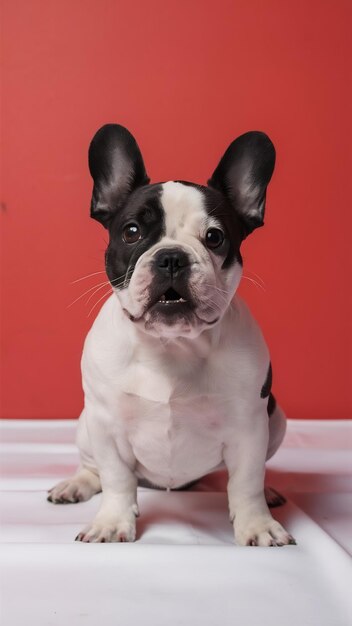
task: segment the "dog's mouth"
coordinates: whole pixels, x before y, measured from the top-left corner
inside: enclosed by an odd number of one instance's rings
[[[198,312],[198,303],[186,286],[180,289],[169,286],[164,292],[160,293],[161,289],[152,295],[150,293],[149,302],[141,315],[135,317],[126,309],[123,310],[132,322],[139,322],[143,319],[148,324],[155,322],[162,323],[169,327],[181,323],[187,323],[191,326],[195,326],[200,322],[210,327],[220,320],[220,316],[213,317],[210,319],[203,318]]]
[[[150,313],[154,313],[168,320],[168,324],[172,320],[176,320],[179,316],[184,317],[184,316],[188,317],[195,307],[195,304],[187,288],[181,289],[177,286],[168,286],[162,293],[158,292],[152,298],[148,310]]]
[[[180,304],[185,303],[188,301],[184,298],[183,298],[181,294],[177,292],[174,288],[170,287],[170,288],[166,290],[166,292],[161,295],[157,302],[159,304],[165,305],[166,306],[172,304]]]

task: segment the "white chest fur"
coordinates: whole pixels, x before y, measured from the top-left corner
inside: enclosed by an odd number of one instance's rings
[[[94,325],[86,343],[82,365],[87,408],[94,417],[104,414],[105,423],[115,441],[121,456],[134,469],[138,476],[164,487],[176,487],[202,476],[221,463],[223,448],[229,429],[236,427],[240,437],[242,413],[248,415],[248,406],[255,404],[252,393],[257,393],[259,402],[261,386],[265,378],[268,361],[267,349],[260,332],[243,303],[237,301],[221,324],[194,340],[170,341],[166,343],[144,334],[142,342],[131,324],[121,313],[115,297],[112,297],[103,308]]]
[[[136,470],[137,474],[161,486],[174,487],[181,485],[205,474],[221,462],[224,430],[224,416],[220,414],[217,399],[204,394],[195,396],[186,393],[180,396],[176,395],[167,402],[154,401],[132,394],[124,395],[121,399],[123,406],[125,438],[120,441],[117,433],[117,446],[122,447],[127,440],[137,461]]]

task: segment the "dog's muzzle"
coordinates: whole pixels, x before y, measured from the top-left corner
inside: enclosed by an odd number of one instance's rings
[[[191,264],[189,256],[183,249],[176,248],[166,248],[158,251],[155,255],[152,270],[154,277],[150,297],[152,308],[160,313],[167,315],[178,313],[185,313],[194,308],[194,303],[189,289],[190,269]]]

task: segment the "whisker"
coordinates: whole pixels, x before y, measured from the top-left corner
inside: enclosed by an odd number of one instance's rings
[[[209,298],[206,299],[207,306],[210,302],[210,308],[215,311],[215,310],[219,310],[219,305],[213,299]],[[211,306],[212,305],[214,306]]]
[[[211,285],[209,284],[203,283],[204,286],[209,287],[217,291],[218,292],[218,296],[223,300],[223,302],[227,304],[228,302],[228,297],[224,297],[226,296],[223,294],[229,294],[225,291],[227,290],[223,290],[215,285]]]
[[[203,283],[204,286],[210,287],[216,289],[218,291],[225,293],[227,293],[227,291],[218,287],[217,285],[207,284],[208,283]]]
[[[101,283],[100,283],[97,285],[95,285],[79,296],[70,304],[66,307],[68,308],[72,307],[71,306],[82,298],[90,292],[98,287],[100,288],[103,286],[108,284],[109,282],[110,281],[105,281]]]
[[[121,282],[115,285],[114,283],[113,288],[115,289],[119,289],[123,287],[124,285],[124,281],[121,281]]]
[[[265,292],[266,290],[262,285],[255,280],[247,276],[243,275],[242,274],[242,278],[249,280],[251,282],[257,286],[257,287],[261,289]]]
[[[208,212],[209,215],[211,215],[222,205],[224,201],[222,199],[217,206],[212,209],[211,208]]]
[[[87,275],[74,280],[69,284],[74,284],[78,282],[83,280],[92,276],[94,276],[101,273],[105,273],[105,270],[101,270],[103,271],[98,271]]]
[[[94,309],[99,303],[99,302],[112,293],[113,293],[111,289],[111,292],[110,290],[104,294],[103,295],[93,306],[89,312],[87,317],[89,317]]]
[[[229,216],[225,213],[218,213],[220,212],[216,213],[215,218],[225,217],[225,218]],[[208,214],[208,215],[213,216],[214,210],[210,210]]]
[[[115,282],[120,280],[122,284],[125,275],[121,275],[121,276],[115,278],[108,282],[112,283],[111,284],[115,283]]]
[[[218,294],[218,297],[222,299],[223,304],[227,305],[228,304],[228,300],[226,299],[225,298],[222,294]],[[221,303],[218,302],[216,303],[218,307],[219,307]],[[214,301],[215,303],[215,300]]]
[[[110,281],[108,281],[101,284],[101,285],[97,287],[89,297],[85,304],[87,305],[97,292],[104,288],[105,286],[109,284]]]
[[[115,279],[109,282],[112,284],[113,288],[118,289],[121,287],[125,286],[126,277],[125,277],[116,284],[114,284],[116,280],[119,280],[119,278]]]
[[[246,270],[246,271],[251,273],[262,283],[263,287],[267,286],[265,285],[265,281],[257,274],[251,270],[250,271],[247,267]]]
[[[127,280],[131,279],[130,278],[130,274],[131,276],[134,270],[134,265],[132,268],[132,265],[129,265],[126,271],[124,282],[124,286],[126,286]]]
[[[126,273],[121,275],[110,281],[111,284],[115,283],[116,281],[120,281],[120,282],[119,286],[123,284],[127,279],[128,278],[130,278],[130,276],[127,276],[127,272],[130,271],[131,273],[132,274],[134,270],[134,266],[131,270],[127,270]]]

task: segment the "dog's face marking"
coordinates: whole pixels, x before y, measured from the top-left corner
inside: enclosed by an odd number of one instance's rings
[[[90,145],[89,162],[94,184],[91,208],[92,216],[102,222],[109,230],[110,240],[106,255],[107,274],[126,314],[133,322],[144,330],[159,337],[197,336],[203,330],[219,321],[225,312],[239,284],[242,272],[241,243],[248,233],[263,222],[266,186],[270,179],[274,164],[275,152],[269,139],[262,133],[247,133],[231,144],[206,186],[182,181],[171,181],[150,185],[139,149],[134,139],[126,129],[117,125],[107,125],[98,131]]]
[[[140,188],[133,193],[123,209],[116,215],[109,226],[110,241],[106,255],[107,274],[127,314],[148,332],[162,336],[195,336],[207,326],[214,324],[221,318],[241,278],[242,268],[239,250],[242,231],[234,213],[219,193],[208,188],[181,182],[170,181]],[[207,234],[213,229],[220,231],[223,241],[214,249],[207,247]],[[130,223],[140,237],[130,243],[124,242],[124,232]],[[176,264],[174,271],[167,266],[170,262]],[[222,205],[222,213],[217,209]]]
[[[140,187],[131,194],[126,203],[113,217],[109,224],[109,243],[106,253],[106,268],[108,277],[114,289],[120,289],[128,287],[133,270],[142,254],[159,241],[165,235],[165,215],[160,200],[163,187],[159,184]],[[134,243],[128,243],[125,239],[126,229],[130,225],[138,226],[140,233],[140,238]]]

